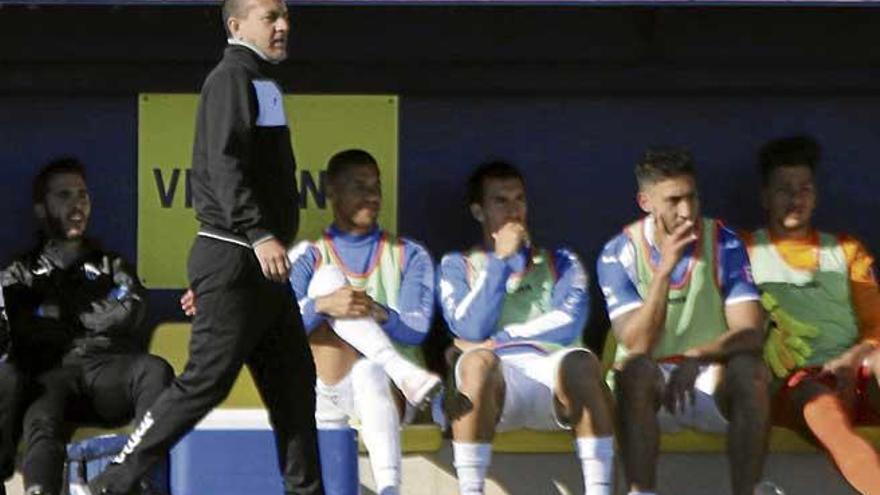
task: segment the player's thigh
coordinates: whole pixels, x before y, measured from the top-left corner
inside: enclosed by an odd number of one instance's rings
[[[504,404],[498,426],[498,431],[503,431],[520,428],[527,428],[539,430],[555,430],[567,428],[557,415],[554,397],[554,391],[556,384],[556,377],[561,356],[550,355],[536,352],[526,352],[501,356],[501,365],[505,386]]]

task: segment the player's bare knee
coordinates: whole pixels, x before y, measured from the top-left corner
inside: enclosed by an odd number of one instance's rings
[[[574,402],[585,403],[591,396],[601,393],[601,365],[595,355],[589,352],[574,351],[566,354],[561,361],[559,371],[559,379],[561,386],[561,391]]]
[[[458,389],[474,398],[487,390],[500,386],[503,381],[500,365],[500,359],[492,352],[488,350],[480,350],[467,353],[461,357],[458,364],[460,380],[458,384]]]
[[[656,362],[649,356],[642,354],[637,354],[630,356],[617,366],[615,377],[616,389],[620,406],[625,409],[651,407],[657,407],[660,389],[658,385],[662,379],[662,375]]]

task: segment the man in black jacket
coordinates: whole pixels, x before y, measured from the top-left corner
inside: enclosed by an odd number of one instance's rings
[[[223,58],[207,78],[202,89],[197,118],[191,179],[194,207],[201,226],[188,260],[189,282],[200,308],[194,318],[189,361],[185,370],[153,406],[124,449],[107,470],[89,484],[91,493],[126,493],[138,477],[227,395],[243,364],[248,365],[268,409],[275,434],[285,493],[323,494],[317,455],[315,425],[314,364],[287,278],[289,267],[285,249],[294,238],[299,224],[294,160],[281,90],[271,76],[275,65],[286,58],[289,24],[286,5],[280,0],[226,0],[222,9],[230,41]]]
[[[0,495],[6,495],[4,481],[13,476],[15,468],[15,459],[21,426],[21,404],[24,398],[23,384],[23,377],[18,368],[8,361],[8,355],[11,345],[11,331],[5,309],[5,303],[1,285],[0,287]]]
[[[36,177],[33,190],[34,210],[41,224],[44,240],[35,250],[16,260],[0,272],[0,276],[11,330],[10,345],[7,358],[2,364],[0,387],[0,454],[5,476],[11,473],[18,436],[18,425],[23,411],[23,429],[26,448],[21,466],[27,495],[61,494],[65,446],[71,432],[67,425],[81,423],[117,426],[144,415],[147,408],[170,383],[174,372],[165,361],[140,350],[143,341],[138,331],[145,312],[144,291],[135,274],[120,257],[102,250],[84,235],[92,209],[83,168],[75,158],[62,158],[49,163]]]

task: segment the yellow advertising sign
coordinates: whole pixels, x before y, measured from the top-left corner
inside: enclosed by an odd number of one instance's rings
[[[154,289],[179,289],[187,286],[186,264],[189,250],[198,227],[191,202],[189,176],[198,94],[141,94],[139,99],[138,161],[138,270],[145,286]],[[324,174],[327,162],[332,155],[345,149],[360,148],[369,152],[379,161],[382,180],[383,204],[379,223],[394,233],[397,227],[398,127],[398,101],[397,96],[285,95],[285,108],[290,125],[296,160],[301,213],[298,239],[316,239],[333,218],[325,195]]]

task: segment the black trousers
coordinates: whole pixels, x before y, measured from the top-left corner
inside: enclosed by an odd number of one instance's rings
[[[173,369],[161,358],[147,354],[102,354],[81,356],[69,354],[60,366],[37,375],[27,386],[27,395],[30,401],[24,414],[23,424],[25,451],[21,467],[26,488],[40,486],[45,494],[59,494],[62,490],[62,474],[68,442],[74,425],[119,426],[140,418],[165,389],[173,378]]]
[[[198,236],[191,250],[188,267],[190,283],[196,297],[198,311],[193,323],[189,360],[183,372],[149,410],[122,453],[109,468],[90,484],[95,493],[105,488],[111,493],[126,493],[143,474],[175,443],[228,394],[242,366],[247,364],[267,409],[275,435],[278,459],[286,493],[308,495],[323,494],[318,457],[314,416],[315,406],[315,368],[298,309],[289,284],[271,282],[263,276],[255,255],[250,248]]]
[[[14,474],[17,447],[21,434],[21,425],[25,402],[25,375],[17,366],[10,362],[4,361],[0,363],[0,494],[5,493],[2,483]]]

